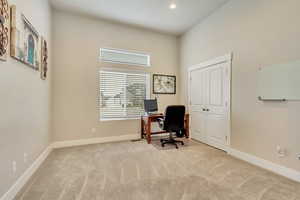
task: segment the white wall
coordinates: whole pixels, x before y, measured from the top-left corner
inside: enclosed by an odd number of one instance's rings
[[[40,80],[40,72],[35,71],[23,64],[9,57],[7,62],[0,62],[0,122],[0,197],[9,189],[16,180],[46,148],[50,142],[49,135],[49,130],[50,84],[50,78],[46,81]],[[39,33],[45,37],[50,45],[51,41],[50,34],[51,23],[50,8],[47,0],[9,0],[9,4],[15,4],[17,9],[21,9],[24,14],[35,27]],[[17,170],[16,174],[12,174],[12,162],[17,161]],[[24,163],[23,154],[28,153],[28,162]]]
[[[150,73],[159,73],[179,76],[179,60],[178,41],[176,37],[170,35],[158,33],[142,29],[78,15],[69,14],[65,12],[57,11],[53,11],[53,47],[55,50],[53,54],[53,135],[55,141],[73,140],[126,135],[138,135],[140,131],[140,120],[134,120],[99,122],[98,99],[98,70],[102,67],[115,67],[138,70],[144,70]],[[134,50],[151,54],[151,68],[143,68],[120,65],[99,63],[99,52],[101,47]],[[178,104],[179,100],[179,95],[159,95],[159,102],[160,110],[163,111],[168,104]],[[96,128],[96,133],[91,132],[91,128]]]
[[[299,128],[300,120],[299,116],[300,112],[300,102],[275,103],[269,102],[261,102],[257,100],[258,92],[257,84],[258,72],[259,67],[274,64],[292,61],[300,59],[300,23],[299,0],[253,0],[249,1],[231,0],[213,14],[185,34],[181,39],[181,59],[182,89],[182,102],[187,102],[187,72],[187,68],[192,65],[198,64],[202,61],[233,52],[234,56],[233,60],[232,85],[232,135],[231,142],[233,148],[300,171],[300,161],[296,158],[300,151],[300,135]],[[287,149],[287,156],[283,158],[279,158],[276,153],[276,147],[278,144]]]

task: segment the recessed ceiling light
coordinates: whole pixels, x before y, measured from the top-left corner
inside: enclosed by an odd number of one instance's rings
[[[177,7],[178,6],[174,3],[171,3],[169,7],[171,9],[176,9]]]

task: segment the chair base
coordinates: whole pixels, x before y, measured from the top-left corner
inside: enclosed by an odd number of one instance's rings
[[[163,147],[167,144],[170,144],[175,145],[176,149],[178,149],[178,147],[177,143],[182,143],[180,144],[184,145],[184,142],[182,141],[175,140],[174,138],[171,138],[167,139],[163,139],[159,140],[161,141],[162,148]]]

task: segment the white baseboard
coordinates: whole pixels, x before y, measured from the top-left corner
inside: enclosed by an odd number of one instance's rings
[[[13,200],[18,193],[24,186],[29,180],[36,171],[52,151],[51,144],[33,163],[17,180],[14,184],[0,199],[1,200]]]
[[[106,143],[111,142],[115,142],[131,140],[139,139],[141,137],[137,134],[133,134],[135,135],[128,135],[116,136],[97,138],[92,138],[79,140],[63,141],[55,142],[52,144],[52,148],[56,149],[57,148],[61,148],[68,147],[85,145],[94,144]]]
[[[300,182],[300,172],[283,166],[279,165],[255,156],[233,149],[229,149],[228,152],[228,154],[232,155],[232,156],[245,161],[252,164],[260,167],[273,172],[274,173],[281,175],[287,178],[291,179],[295,181]]]
[[[53,149],[67,147],[77,146],[84,145],[101,143],[114,142],[132,140],[139,139],[139,134],[134,134],[136,135],[128,135],[118,136],[99,138],[95,138],[80,140],[67,141],[57,142],[52,143],[34,162],[23,174],[14,184],[0,199],[1,200],[13,200],[15,197],[29,180],[36,171],[48,156],[51,152]]]
[[[1,200],[13,200],[18,193],[23,187],[48,156],[51,153],[52,149],[84,145],[93,144],[113,142],[132,140],[139,139],[139,135],[135,134],[135,135],[114,136],[110,137],[98,138],[93,138],[81,140],[65,141],[59,142],[55,142],[48,147],[35,161],[23,174],[15,183],[0,199]],[[245,161],[278,174],[298,182],[300,182],[300,172],[277,164],[271,162],[237,150],[228,147],[228,154],[229,154],[237,158]]]

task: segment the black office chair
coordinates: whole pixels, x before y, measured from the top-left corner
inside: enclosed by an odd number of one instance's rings
[[[169,138],[167,139],[161,139],[161,144],[163,148],[165,145],[166,144],[173,144],[178,150],[178,146],[177,143],[182,143],[180,144],[184,145],[184,142],[175,140],[172,134],[174,133],[172,132],[177,132],[184,131],[184,126],[185,110],[185,106],[181,106],[180,105],[176,106],[169,106],[166,108],[165,115],[164,119],[159,119],[159,123],[161,128],[166,131],[169,132]]]

